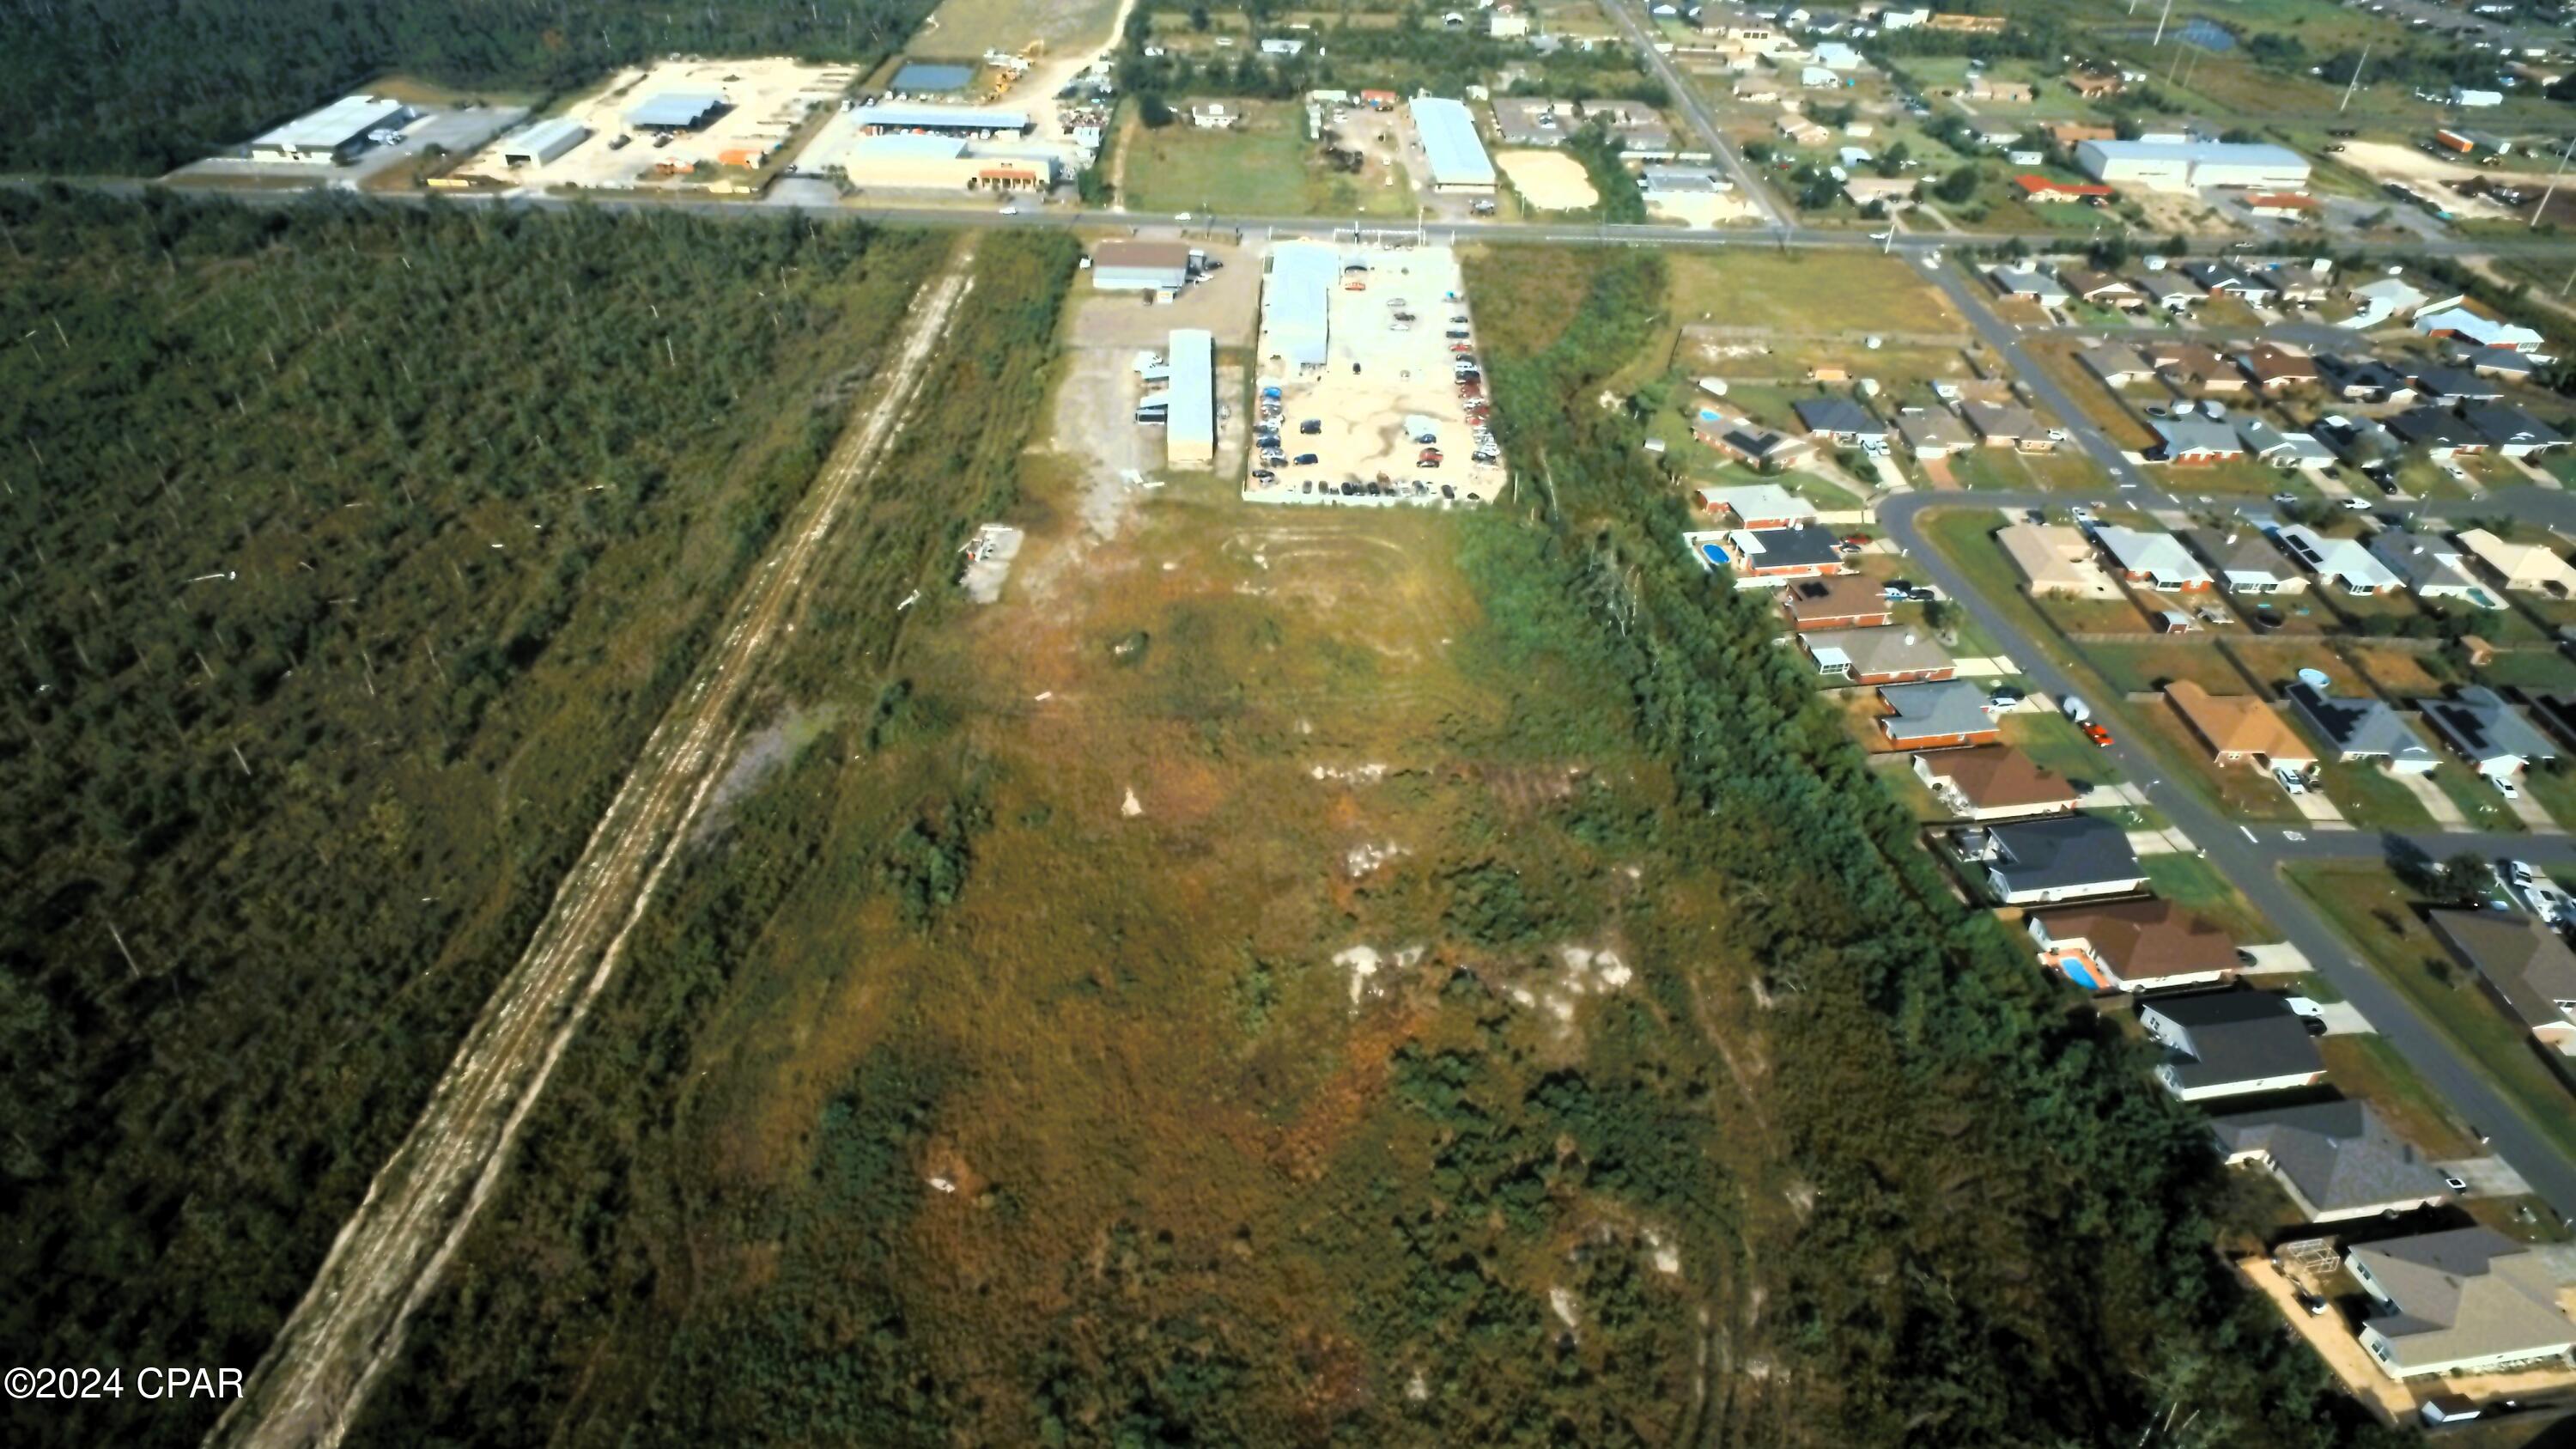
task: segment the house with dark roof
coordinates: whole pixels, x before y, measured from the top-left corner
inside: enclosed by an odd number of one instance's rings
[[[2463,422],[2499,452],[2508,457],[2528,457],[2566,446],[2568,438],[2521,407],[2494,403],[2474,404],[2461,406],[2459,416]]]
[[[1813,444],[1803,438],[1761,426],[1747,418],[1729,417],[1706,410],[1693,424],[1694,436],[1730,457],[1764,471],[1779,469],[1813,454]]]
[[[2429,928],[2461,962],[2472,970],[2502,1007],[2543,1043],[2563,1052],[2576,1044],[2576,955],[2557,931],[2529,914],[2487,910],[2433,910],[2426,917]]]
[[[2267,992],[2242,990],[2151,998],[2140,1005],[2138,1018],[2147,1035],[2168,1049],[2168,1059],[2156,1070],[2159,1082],[2185,1101],[2307,1086],[2323,1079],[2326,1067],[2301,1018],[2289,1008],[2286,997]]]
[[[2002,905],[2028,905],[2126,894],[2142,888],[2146,878],[2124,830],[2106,817],[2079,815],[1999,825],[1986,832],[1978,859],[1985,869],[1989,888]]]
[[[1810,440],[1826,441],[1849,446],[1885,441],[1887,429],[1866,409],[1850,398],[1839,395],[1797,399],[1792,408]]]
[[[2420,449],[2436,459],[2484,452],[2489,445],[2485,437],[2458,416],[2447,409],[2426,405],[2411,408],[2385,420],[2385,427],[2406,447]]]
[[[2185,262],[2181,269],[2184,275],[2211,296],[2227,295],[2241,298],[2261,295],[2269,290],[2255,278],[2224,261],[2203,260]]]
[[[2518,1243],[2489,1227],[2473,1226],[2351,1245],[2344,1266],[2375,1302],[2373,1314],[2357,1330],[2361,1345],[2387,1375],[2400,1380],[2443,1374],[2496,1372],[2518,1367],[2566,1364],[2576,1344],[2576,1325],[2560,1305],[2570,1281],[2563,1253]]]
[[[2433,1162],[2419,1149],[2398,1136],[2373,1110],[2359,1101],[2337,1100],[2267,1108],[2212,1117],[2210,1125],[2222,1157],[2229,1165],[2255,1167],[2270,1176],[2308,1222],[2326,1222],[2406,1211],[2443,1202],[2449,1192]]]
[[[2259,530],[2251,528],[2232,530],[2193,528],[2178,536],[2206,563],[2219,588],[2232,595],[2248,595],[2305,592],[2309,583]]]
[[[1793,631],[1865,629],[1883,627],[1892,623],[1892,606],[1878,580],[1855,574],[1797,581],[1783,588],[1778,598]]]
[[[2336,397],[2346,401],[2372,403],[2380,402],[2405,403],[2415,400],[2416,390],[2405,374],[2376,358],[2347,356],[2338,354],[2319,354],[2314,360],[2321,384]]]
[[[2508,348],[2470,346],[2457,353],[2463,362],[2480,375],[2506,380],[2529,380],[2537,373],[2540,363],[2530,355]]]
[[[2223,983],[2233,977],[2238,963],[2233,942],[2217,928],[2162,899],[2089,904],[2035,911],[2025,917],[2024,926],[2040,949],[2040,963],[2088,990],[2132,992]]]
[[[2383,472],[2396,466],[2404,449],[2376,420],[2365,416],[2336,414],[2319,418],[2311,427],[2312,434],[2329,449],[2335,458],[2367,472]]]
[[[2417,699],[2416,708],[2441,741],[2488,778],[2511,778],[2534,763],[2555,761],[2555,747],[2494,690],[2482,685],[2461,686],[2451,698]]]
[[[2016,748],[1999,744],[1917,753],[1911,759],[1912,772],[1957,819],[1985,822],[2071,813],[2079,799],[2072,785]]]
[[[2329,696],[2303,681],[2292,685],[2284,692],[2301,719],[2324,741],[2331,757],[2342,762],[2378,761],[2393,774],[2421,774],[2436,768],[2440,757],[2390,704],[2374,696],[2348,697]]]
[[[2436,366],[2424,366],[2413,370],[2412,379],[2421,397],[2447,404],[2455,404],[2465,401],[2492,401],[2503,397],[2502,385],[2467,368]]]
[[[1882,686],[1879,690],[1880,701],[1891,711],[1878,722],[1889,743],[1908,749],[1933,749],[1992,743],[1999,739],[1999,730],[1993,717],[1987,690],[1972,681],[1953,679],[1943,681]]]

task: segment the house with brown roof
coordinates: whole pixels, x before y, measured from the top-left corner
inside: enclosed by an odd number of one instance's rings
[[[1816,665],[1818,672],[1830,681],[1866,685],[1885,685],[1949,680],[1956,672],[1956,663],[1938,641],[1911,629],[1861,628],[1801,633],[1797,640]]]
[[[2218,393],[2240,393],[2248,387],[2245,378],[2212,348],[2194,342],[2155,342],[2143,349],[2145,355],[2157,368],[2160,375],[2180,387],[2197,392]]]
[[[2045,125],[2041,128],[2062,146],[2071,149],[2085,141],[2112,140],[2117,138],[2117,130],[2114,126],[2096,123],[2074,122],[2058,122]]]
[[[2176,680],[2165,686],[2164,695],[2191,734],[2211,751],[2216,764],[2253,760],[2268,768],[2286,767],[2303,772],[2316,764],[2315,752],[2271,703],[2251,696],[2214,696],[2191,680]]]
[[[2313,356],[2266,340],[2238,357],[2238,364],[2257,390],[2268,396],[2316,383],[2319,376]]]
[[[1986,446],[2010,446],[2022,451],[2051,451],[2056,444],[2030,408],[2016,404],[1996,404],[1970,401],[1962,405],[1961,413],[1970,428]]]
[[[1782,589],[1779,602],[1794,632],[1882,627],[1892,623],[1892,609],[1878,580],[1854,574],[1798,581]]]
[[[2143,297],[2132,283],[2107,273],[2086,268],[2070,267],[2061,271],[2060,280],[2074,298],[2093,304],[2131,312],[2142,311],[2145,306]]]
[[[2233,941],[2216,927],[2160,898],[2036,911],[2023,922],[2040,951],[2040,963],[2090,990],[2127,992],[2223,982],[2233,977],[2238,963]]]
[[[2051,596],[2108,599],[2120,598],[2120,590],[2096,560],[2092,545],[2079,530],[2063,524],[2034,524],[2025,522],[2008,525],[1997,531],[1994,539],[2025,577],[2027,590],[2033,597]]]
[[[2000,80],[1985,74],[1979,74],[1968,81],[1966,92],[1968,99],[2011,104],[2027,104],[2033,101],[2035,94],[2033,86],[2026,82]]]
[[[2077,96],[2090,100],[2098,100],[2118,93],[2125,87],[2122,78],[2115,72],[2100,72],[2078,69],[2065,77],[2066,83]]]
[[[2012,746],[1996,744],[1913,754],[1911,762],[1913,773],[1956,818],[1981,822],[2068,813],[2076,808],[2078,797],[2072,785]]]

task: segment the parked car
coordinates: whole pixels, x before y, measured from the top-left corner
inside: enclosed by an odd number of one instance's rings
[[[1323,429],[1320,419],[1308,419],[1301,422],[1299,426],[1300,435],[1319,435]]]
[[[2082,726],[2083,733],[2098,747],[2107,748],[2113,744],[2113,737],[2101,724],[2088,722]]]
[[[2328,1303],[2323,1297],[2305,1288],[2294,1288],[2295,1297],[2302,1308],[2312,1317],[2321,1316],[2327,1311]]]
[[[2502,776],[2491,776],[2490,779],[2497,791],[2507,800],[2518,800],[2521,792],[2510,778]]]
[[[2302,796],[2308,793],[2308,785],[2298,773],[2287,766],[2276,766],[2272,772],[2286,793],[2292,796]]]
[[[1296,466],[1309,467],[1318,465],[1320,461],[1319,455],[1312,453],[1303,453],[1296,456],[1294,462]]]
[[[2455,1172],[2445,1171],[2443,1177],[2446,1187],[2455,1194],[2466,1195],[2471,1191],[2467,1181]]]

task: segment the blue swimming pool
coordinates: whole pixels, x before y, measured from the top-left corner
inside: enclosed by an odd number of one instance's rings
[[[2058,964],[2060,968],[2073,983],[2088,991],[2094,991],[2102,988],[2074,958],[2061,958]]]
[[[1699,547],[1707,563],[1712,566],[1722,566],[1730,564],[1730,560],[1720,545],[1713,543],[1703,543]]]

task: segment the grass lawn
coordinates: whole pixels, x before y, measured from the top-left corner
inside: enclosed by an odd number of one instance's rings
[[[1878,255],[1796,251],[1784,255],[1730,249],[1722,254],[1687,253],[1671,255],[1668,306],[1676,319],[1799,332],[1846,329],[1861,335],[1878,332],[1967,333],[1966,325],[1941,294],[1902,259]]]
[[[2045,713],[2015,713],[2002,716],[1999,722],[2002,741],[2023,750],[2036,764],[2079,786],[2099,786],[2120,783],[2120,773],[2106,753],[2084,736],[2075,724],[2054,711]]]
[[[2553,693],[2576,689],[2576,666],[2554,649],[2499,650],[2484,669],[2476,671],[2479,682],[2500,688],[2515,687],[2534,692]]]
[[[2322,759],[2317,768],[2318,780],[2326,796],[2357,828],[2413,830],[2428,829],[2433,824],[2430,814],[2409,790],[2373,763]]]
[[[2458,966],[2415,914],[2416,902],[2389,871],[2378,866],[2337,865],[2294,867],[2288,876],[2360,950],[2361,956],[2473,1061],[2531,1126],[2545,1134],[2564,1151],[2576,1152],[2576,1097],[2538,1055],[2531,1034],[2505,1014],[2468,971]]]
[[[2122,395],[2116,395],[2078,360],[2076,344],[2051,341],[2028,345],[2024,351],[2070,395],[2092,423],[2124,450],[2142,450],[2155,442],[2155,436]]]
[[[2346,695],[2368,692],[2356,670],[2338,653],[2319,638],[2285,639],[2275,635],[2235,639],[2228,645],[2247,672],[2276,691],[2295,681],[2300,670],[2312,667],[2328,675],[2332,693]]]
[[[1850,511],[1867,508],[1867,500],[1840,484],[1813,474],[1792,473],[1769,481],[1775,481],[1786,487],[1822,512]]]
[[[2303,478],[2250,459],[2239,459],[2205,465],[2163,467],[2159,478],[2169,491],[2193,496],[2202,493],[2231,496],[2265,497],[2278,492],[2305,494],[2314,490]]]
[[[2253,693],[2252,686],[2220,647],[2212,643],[2178,644],[2088,644],[2083,648],[2103,677],[2122,693],[2156,690],[2169,681],[2190,679],[2218,696]]]
[[[2519,787],[2535,800],[2563,827],[2576,828],[2576,770],[2563,765],[2555,769],[2536,766],[2526,772]]]
[[[2443,683],[2449,681],[2450,669],[2440,655],[2412,650],[2356,643],[2346,649],[2354,667],[2381,691],[2405,698],[2438,693]]]
[[[2473,1135],[2446,1104],[2387,1041],[2374,1034],[2348,1034],[2322,1038],[2317,1045],[2328,1067],[2329,1081],[2343,1095],[2368,1102],[2399,1135],[2438,1159],[2477,1157],[2480,1151]]]
[[[1218,132],[1179,124],[1156,131],[1130,121],[1121,144],[1127,148],[1122,170],[1130,209],[1146,212],[1196,211],[1217,214],[1375,215],[1413,217],[1416,198],[1402,167],[1383,172],[1376,160],[1357,178],[1327,171],[1304,136],[1302,109],[1278,103],[1247,102],[1243,126]]]
[[[2525,828],[2496,790],[2474,771],[2460,764],[2456,758],[2451,758],[2432,772],[2432,778],[2440,789],[2460,807],[2473,827],[2483,830],[2505,832],[2522,832]]]
[[[2229,933],[2239,944],[2262,943],[2278,940],[2278,934],[2242,894],[2202,858],[2187,853],[2167,852],[2140,857],[2152,890],[2161,897],[2202,916]]]

